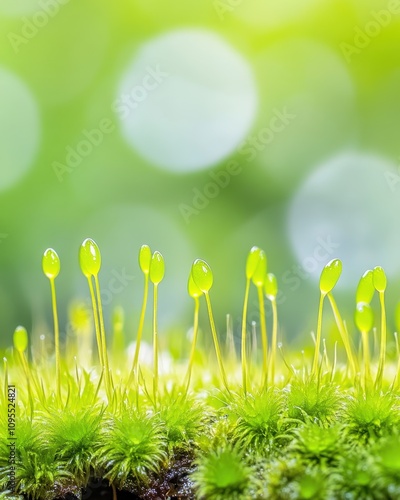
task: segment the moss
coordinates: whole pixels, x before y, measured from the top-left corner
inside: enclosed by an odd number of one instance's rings
[[[164,264],[161,254],[143,245],[138,260],[145,280],[143,305],[139,322],[134,360],[129,359],[123,341],[113,342],[113,351],[109,361],[98,277],[101,267],[101,252],[93,240],[85,240],[80,256],[82,270],[88,282],[98,356],[90,370],[82,368],[76,360],[84,358],[91,332],[86,314],[84,327],[77,329],[75,351],[56,342],[54,356],[32,349],[30,361],[27,331],[19,326],[14,336],[14,347],[3,361],[0,398],[0,498],[63,499],[85,497],[99,479],[106,494],[123,497],[126,491],[134,498],[151,499],[171,498],[236,499],[393,499],[400,497],[399,425],[400,421],[398,360],[386,356],[385,274],[381,267],[364,274],[357,289],[356,323],[363,337],[351,338],[333,298],[332,291],[341,274],[341,263],[336,259],[327,264],[321,275],[320,288],[321,296],[315,345],[302,358],[292,351],[278,357],[277,281],[273,274],[268,272],[266,254],[256,247],[252,248],[246,266],[247,283],[243,311],[246,316],[251,283],[273,304],[272,334],[269,340],[264,307],[259,309],[262,355],[249,357],[247,323],[243,323],[241,333],[242,356],[238,362],[231,330],[224,350],[217,334],[210,299],[213,277],[210,266],[198,258],[189,273],[188,292],[195,302],[194,333],[188,362],[175,358],[168,373],[159,369],[158,360],[166,351],[159,346],[157,318],[157,288],[163,284]],[[323,324],[323,301],[326,296],[330,302],[346,353],[346,362],[337,362],[335,353],[319,352]],[[154,291],[151,335],[153,340],[152,361],[146,362],[140,358],[140,338],[149,325],[144,321],[150,285]],[[45,251],[44,272],[51,281],[55,339],[59,337],[55,283],[60,263],[53,270],[55,252]],[[371,301],[376,291],[380,299],[381,325],[371,353],[368,337],[373,322]],[[206,350],[199,312],[204,295],[215,357]],[[123,314],[115,314],[114,333],[124,332]],[[362,349],[355,352],[354,345],[362,340]]]

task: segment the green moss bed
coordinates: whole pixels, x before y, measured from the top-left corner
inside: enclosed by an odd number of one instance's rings
[[[145,279],[143,305],[132,356],[126,347],[121,311],[114,315],[112,336],[105,333],[98,276],[101,265],[100,251],[93,240],[85,240],[80,249],[80,267],[88,281],[91,311],[78,304],[71,311],[76,334],[64,342],[59,338],[55,281],[61,268],[57,254],[49,248],[43,256],[43,271],[50,282],[54,321],[53,343],[47,346],[45,337],[31,338],[23,327],[15,329],[13,346],[3,352],[0,398],[0,499],[177,499],[283,499],[400,499],[400,422],[399,361],[397,336],[387,335],[385,302],[386,276],[380,267],[365,273],[357,287],[355,316],[356,334],[351,336],[331,293],[341,274],[341,262],[334,258],[322,271],[320,283],[321,296],[313,344],[300,353],[280,346],[276,299],[278,290],[275,277],[267,271],[266,253],[253,246],[246,263],[246,286],[241,333],[237,337],[228,325],[226,338],[216,332],[210,297],[213,277],[210,267],[202,260],[195,261],[189,274],[188,292],[194,301],[194,322],[185,357],[173,358],[166,370],[161,360],[174,348],[174,340],[160,348],[157,320],[157,291],[165,273],[162,255],[143,245],[138,260]],[[340,340],[331,350],[325,341],[324,308],[330,306]],[[259,296],[259,324],[247,325],[247,302],[253,286]],[[147,360],[140,351],[146,329],[151,329],[151,357]],[[208,324],[199,324],[199,312],[204,300],[209,319]],[[151,322],[145,321],[149,290],[153,293]],[[271,325],[265,315],[264,300],[272,303]],[[212,340],[212,350],[206,348],[205,338]],[[93,355],[87,346],[98,346]],[[374,295],[380,298],[373,306]]]

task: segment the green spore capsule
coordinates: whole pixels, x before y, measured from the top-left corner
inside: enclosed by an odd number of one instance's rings
[[[139,256],[139,265],[142,272],[146,275],[148,275],[150,271],[151,262],[152,258],[151,248],[147,245],[142,245],[140,249]]]
[[[89,238],[85,239],[80,248],[79,255],[79,260],[81,269],[84,275],[88,278],[92,276],[97,276],[100,270],[101,266],[101,254],[98,246],[94,240]]]
[[[209,265],[205,261],[201,259],[196,259],[192,265],[191,275],[194,282],[200,290],[204,293],[208,293],[211,288],[213,284],[213,274],[211,269]]]
[[[192,274],[190,274],[188,282],[188,292],[190,296],[194,299],[199,298],[203,293],[200,289],[196,284],[193,279]]]
[[[373,283],[376,290],[380,293],[381,293],[385,292],[387,285],[387,278],[385,272],[382,267],[378,266],[374,268],[373,273]]]
[[[268,299],[271,301],[276,299],[278,292],[278,287],[277,280],[276,276],[272,273],[268,273],[265,280],[264,285],[264,292]]]
[[[60,260],[58,255],[54,249],[48,248],[44,253],[42,260],[42,268],[45,275],[48,279],[53,280],[57,277],[60,271]]]
[[[372,309],[369,303],[363,302],[359,302],[356,307],[355,314],[355,322],[357,329],[361,332],[368,332],[372,330],[374,323],[374,314]]]
[[[320,292],[325,295],[332,291],[339,279],[341,275],[342,271],[342,262],[338,259],[333,259],[325,266],[321,274],[320,279]]]
[[[15,329],[13,337],[13,341],[15,349],[21,353],[25,352],[28,346],[28,334],[26,329],[22,326],[19,326]]]
[[[157,251],[155,251],[152,256],[151,261],[149,273],[150,280],[153,284],[157,285],[163,280],[165,272],[165,266],[163,257],[161,253]]]
[[[250,251],[247,258],[246,265],[246,277],[249,281],[250,280],[255,272],[259,262],[260,256],[260,255],[262,251],[259,247],[255,246],[253,246]]]
[[[357,288],[356,295],[356,303],[364,302],[365,303],[370,303],[374,295],[375,291],[373,276],[374,274],[372,270],[367,270],[363,275],[360,280]]]
[[[258,263],[252,275],[251,279],[252,279],[253,283],[256,287],[260,287],[264,286],[267,270],[267,257],[264,251],[260,250],[259,254]]]

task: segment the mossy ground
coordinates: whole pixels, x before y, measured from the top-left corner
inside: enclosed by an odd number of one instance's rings
[[[400,499],[400,403],[398,354],[388,356],[384,299],[386,278],[381,267],[367,273],[361,280],[358,290],[356,322],[364,338],[351,339],[331,294],[341,272],[341,263],[335,259],[323,269],[320,285],[321,297],[315,344],[302,354],[283,351],[277,343],[277,316],[274,308],[271,340],[267,334],[264,308],[260,307],[261,356],[248,341],[247,298],[244,306],[240,358],[229,327],[224,349],[217,335],[208,293],[212,285],[212,271],[204,261],[195,261],[189,281],[189,293],[196,302],[192,346],[187,349],[188,359],[178,359],[165,371],[159,362],[164,356],[158,345],[157,314],[157,288],[163,277],[164,267],[162,255],[142,246],[139,262],[145,277],[145,293],[136,346],[146,325],[144,321],[149,281],[153,284],[152,359],[129,358],[124,339],[121,314],[115,316],[112,349],[107,348],[97,276],[101,262],[98,249],[92,240],[84,240],[81,267],[88,280],[93,307],[94,331],[80,324],[73,342],[59,347],[54,282],[60,268],[55,252],[46,252],[52,261],[44,264],[45,275],[50,278],[55,322],[55,349],[50,354],[44,349],[29,349],[27,332],[19,326],[14,335],[14,348],[6,351],[3,359],[0,422],[0,498],[43,500],[99,498],[182,499],[270,499],[275,500],[316,499]],[[265,296],[274,304],[278,288],[274,276],[266,273],[266,259],[261,250],[252,248],[246,267],[247,286],[246,297],[252,279],[263,302]],[[330,302],[343,345],[329,354],[325,344],[322,354],[322,308],[325,297]],[[199,298],[205,295],[215,353],[207,352],[196,337],[207,334],[199,329]],[[381,319],[378,340],[371,344],[366,336],[372,327],[370,302],[375,291],[380,295]],[[96,337],[98,355],[89,360],[88,339]],[[253,340],[258,334],[253,324]]]

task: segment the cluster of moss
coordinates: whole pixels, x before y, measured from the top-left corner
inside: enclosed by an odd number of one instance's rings
[[[54,396],[36,403],[33,413],[21,405],[16,419],[17,451],[16,471],[17,487],[13,495],[7,488],[10,467],[7,428],[7,413],[1,405],[0,478],[1,498],[19,498],[22,493],[33,499],[80,498],[95,478],[104,478],[117,490],[127,490],[141,498],[270,499],[397,499],[400,495],[400,410],[398,392],[365,392],[360,388],[344,388],[339,376],[333,381],[295,377],[287,386],[270,388],[246,394],[214,389],[187,395],[177,384],[169,391],[161,392],[157,408],[144,396],[128,390],[106,406],[86,372],[75,379],[71,376],[68,383],[70,397],[60,408]]]
[[[138,261],[145,276],[145,293],[134,358],[129,364],[125,349],[117,349],[109,362],[97,275],[100,268],[100,253],[92,240],[85,240],[81,250],[81,267],[89,282],[98,352],[98,364],[88,371],[74,360],[60,354],[54,282],[59,270],[59,261],[54,251],[46,251],[42,267],[50,280],[55,321],[55,358],[43,355],[35,362],[29,361],[27,331],[20,326],[14,333],[14,348],[8,351],[3,363],[0,420],[0,498],[57,499],[97,497],[90,487],[101,478],[109,484],[115,500],[124,491],[131,492],[132,498],[155,499],[169,498],[230,499],[396,499],[400,497],[400,445],[399,362],[387,359],[384,301],[386,278],[381,267],[366,273],[361,280],[357,292],[356,324],[361,332],[358,354],[332,297],[332,290],[340,276],[341,262],[333,260],[323,270],[320,283],[321,299],[314,349],[306,352],[301,360],[282,354],[278,360],[276,338],[277,318],[274,314],[272,344],[269,350],[265,318],[260,317],[262,352],[261,361],[250,361],[247,352],[247,323],[242,321],[242,356],[238,362],[231,331],[225,350],[220,347],[208,294],[212,284],[212,272],[204,261],[195,261],[189,279],[189,293],[195,301],[193,340],[188,363],[178,362],[168,375],[158,371],[157,288],[164,275],[162,255],[143,246]],[[250,281],[272,301],[276,298],[277,286],[273,275],[267,274],[265,252],[252,248],[246,266],[247,288],[243,315],[246,319]],[[329,298],[343,343],[345,359],[339,362],[325,350],[321,354],[322,309],[325,298]],[[201,369],[196,365],[196,355],[210,360],[197,344],[199,298],[205,294],[215,348],[216,358]],[[149,279],[154,286],[153,309],[153,363],[145,364],[138,358]],[[379,352],[371,352],[367,335],[372,326],[371,296],[377,291],[380,297],[381,313]],[[16,386],[16,403],[10,399],[9,387]],[[10,442],[16,451],[10,461]]]

